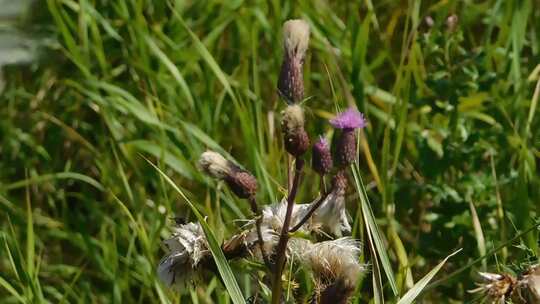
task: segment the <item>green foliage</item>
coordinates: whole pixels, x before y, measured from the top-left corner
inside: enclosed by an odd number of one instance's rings
[[[159,172],[145,161],[144,156],[155,162],[203,215],[218,244],[242,225],[234,220],[250,215],[248,203],[236,199],[225,189],[201,175],[194,163],[207,147],[228,154],[256,175],[261,189],[257,202],[272,203],[283,196],[287,175],[278,118],[283,107],[275,88],[282,56],[281,23],[290,18],[303,18],[311,24],[312,36],[305,68],[307,129],[311,137],[332,132],[325,120],[339,107],[355,104],[370,121],[360,140],[360,159],[349,179],[348,208],[354,220],[353,234],[365,244],[361,259],[374,267],[358,285],[357,304],[373,299],[375,291],[388,302],[397,301],[393,289],[408,302],[418,295],[428,302],[470,301],[473,297],[464,291],[474,287],[475,271],[483,268],[477,263],[484,260],[488,268],[505,267],[517,270],[538,260],[538,229],[527,230],[538,220],[539,191],[540,123],[537,104],[540,92],[540,11],[534,0],[438,1],[279,1],[51,0],[39,1],[17,22],[41,53],[31,64],[5,66],[0,78],[0,294],[6,303],[24,302],[81,303],[232,303],[220,275],[207,273],[204,282],[181,294],[166,289],[156,276],[156,266],[163,253],[160,244],[174,215],[193,222],[197,217]],[[252,279],[260,266],[236,260],[223,268],[231,289],[233,274],[246,300],[262,283]],[[314,287],[304,271],[293,267],[289,293],[306,300]],[[316,187],[301,187],[300,201],[306,202],[316,196]],[[437,272],[444,278],[420,294],[420,290]],[[318,183],[315,173],[307,171],[303,184]],[[455,25],[447,24],[450,14],[458,16]],[[447,261],[443,259],[460,248],[464,249]]]

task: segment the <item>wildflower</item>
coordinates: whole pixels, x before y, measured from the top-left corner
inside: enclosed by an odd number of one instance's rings
[[[199,266],[202,260],[210,256],[206,239],[201,226],[197,223],[189,223],[182,225],[178,225],[174,230],[172,237],[164,241],[163,243],[167,249],[168,253],[159,263],[157,272],[159,277],[167,286],[179,289],[184,288],[188,282],[196,280],[200,270]]]
[[[282,124],[282,128],[284,135],[284,142],[286,150],[292,155],[297,157],[302,155],[306,152],[309,147],[309,138],[304,128],[304,114],[303,110],[300,105],[289,105],[283,112]]]
[[[353,162],[356,158],[356,137],[354,131],[356,129],[365,127],[366,123],[362,113],[353,108],[349,108],[348,110],[337,115],[336,118],[330,120],[330,124],[335,128],[343,130],[342,131],[337,141],[336,152],[336,161],[338,166],[342,168],[347,166]]]
[[[223,156],[216,152],[212,151],[207,151],[202,153],[199,161],[199,165],[204,172],[215,178],[225,181],[233,192],[240,198],[251,198],[255,196],[258,187],[256,179],[252,174],[224,158]]]
[[[311,269],[319,285],[316,296],[315,303],[346,303],[351,294],[354,290],[358,279],[362,273],[366,271],[367,267],[359,263],[358,258],[361,251],[359,242],[350,238],[342,238],[334,240],[315,243],[302,239],[291,239],[290,251],[303,266]]]
[[[294,103],[302,100],[304,95],[304,88],[302,71],[305,55],[308,48],[310,31],[309,26],[304,20],[290,20],[284,23],[283,29],[285,54],[280,73],[278,83],[278,93],[289,103]]]
[[[329,173],[333,165],[333,162],[331,154],[329,145],[327,139],[321,136],[317,142],[313,145],[312,152],[312,166],[315,171],[322,176]]]

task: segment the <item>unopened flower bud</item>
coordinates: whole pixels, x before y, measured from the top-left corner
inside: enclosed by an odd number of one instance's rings
[[[227,177],[225,179],[230,188],[238,197],[243,198],[251,198],[255,196],[258,188],[257,181],[255,177],[250,173],[246,171],[239,168],[235,168],[237,169],[233,169],[232,173]]]
[[[290,20],[285,23],[283,28],[285,53],[278,81],[278,91],[280,95],[290,103],[294,103],[302,100],[304,95],[303,72],[302,74],[304,58],[309,44],[309,37],[310,33],[309,26],[304,20]]]
[[[225,159],[223,156],[216,152],[210,151],[206,151],[200,156],[199,165],[203,171],[213,177],[221,180],[225,180],[231,190],[240,198],[250,198],[256,195],[257,188],[257,182],[255,177],[247,171],[242,169],[233,163]]]
[[[338,167],[342,168],[347,166],[354,162],[356,158],[356,137],[354,129],[344,129],[341,134],[336,143],[336,163]]]
[[[325,175],[325,174],[329,173],[333,165],[333,162],[328,142],[325,137],[320,137],[318,141],[313,145],[312,152],[312,166],[315,171],[321,175]]]
[[[349,109],[341,113],[334,118],[330,122],[334,128],[341,129],[342,131],[336,143],[336,160],[337,166],[342,168],[351,164],[356,158],[356,142],[355,129],[360,128],[364,128],[366,124],[365,120],[362,114],[353,108],[349,108]]]
[[[283,111],[282,128],[284,135],[284,140],[285,148],[291,155],[295,156],[299,156],[305,153],[309,147],[309,137],[307,133],[304,128],[304,116],[303,109],[298,105],[290,105]]]

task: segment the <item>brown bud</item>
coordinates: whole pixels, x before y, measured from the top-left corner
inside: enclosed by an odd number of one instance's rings
[[[355,134],[354,129],[343,129],[341,134],[339,138],[336,143],[336,150],[335,148],[336,156],[336,162],[338,167],[343,168],[349,165],[354,162],[357,156],[356,149],[356,138]]]
[[[303,63],[294,57],[292,58],[286,56],[282,64],[280,73],[278,81],[278,92],[282,98],[283,98],[289,103],[294,103],[303,100],[304,96],[303,69]]]
[[[310,143],[309,138],[305,130],[301,129],[294,133],[285,135],[285,149],[292,155],[296,157],[303,155],[308,149]]]
[[[294,156],[300,156],[306,152],[309,147],[309,137],[306,132],[304,128],[304,116],[302,108],[298,105],[290,105],[283,111],[282,128],[284,136],[284,142],[287,152]]]
[[[257,191],[258,186],[256,178],[250,173],[244,170],[234,167],[230,175],[225,178],[225,180],[230,188],[238,197],[243,198],[251,198],[255,196]]]
[[[348,184],[346,174],[344,170],[339,170],[333,178],[332,181],[332,191],[337,192],[341,192],[343,195],[345,191]]]
[[[307,22],[300,20],[290,20],[285,23],[283,29],[283,37],[285,52],[278,81],[278,93],[289,103],[293,103],[301,101],[304,97],[303,70],[303,64],[305,55],[308,47],[310,31]]]
[[[325,174],[329,173],[333,165],[333,162],[328,141],[324,137],[320,137],[319,141],[314,144],[312,150],[312,166],[314,170],[321,175],[325,175]]]
[[[348,300],[352,294],[354,290],[354,286],[350,286],[346,284],[341,280],[337,280],[337,281],[325,287],[320,293],[319,300],[317,303],[322,304],[344,304],[348,303]]]

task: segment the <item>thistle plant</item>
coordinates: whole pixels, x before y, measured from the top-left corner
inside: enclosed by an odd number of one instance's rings
[[[529,267],[517,277],[509,273],[492,273],[480,272],[479,274],[482,279],[482,283],[477,283],[478,287],[472,290],[469,290],[470,293],[480,293],[492,303],[507,303],[507,300],[517,304],[540,303],[540,265],[533,265]]]
[[[351,228],[345,206],[345,198],[348,182],[347,167],[356,160],[356,129],[364,127],[366,123],[361,113],[352,108],[338,114],[329,124],[340,132],[333,150],[326,138],[321,137],[312,145],[305,127],[306,121],[302,101],[304,97],[303,65],[309,42],[309,25],[303,20],[290,20],[285,23],[283,28],[285,53],[277,86],[279,94],[284,100],[281,122],[284,150],[293,158],[291,169],[292,179],[285,197],[280,201],[259,208],[256,200],[257,192],[257,180],[253,174],[216,152],[208,150],[200,155],[199,168],[207,175],[226,184],[237,197],[248,201],[253,215],[243,229],[223,243],[221,249],[228,259],[246,258],[262,263],[265,267],[271,289],[271,303],[283,303],[283,271],[287,260],[292,260],[311,272],[316,287],[312,298],[314,303],[346,303],[354,290],[358,279],[367,268],[359,262],[360,250],[359,242],[349,237]],[[203,231],[198,223],[177,224],[172,230],[172,237],[163,242],[168,252],[159,264],[158,273],[163,282],[171,287],[184,288],[188,282],[197,280],[203,271],[211,271],[215,269]],[[321,177],[319,196],[308,203],[297,203],[296,196],[300,187],[306,163],[311,163],[312,170]],[[326,175],[331,177],[331,184],[327,190],[324,181]],[[312,153],[311,162],[307,162],[306,153],[311,147]],[[334,159],[338,166],[333,168]]]

